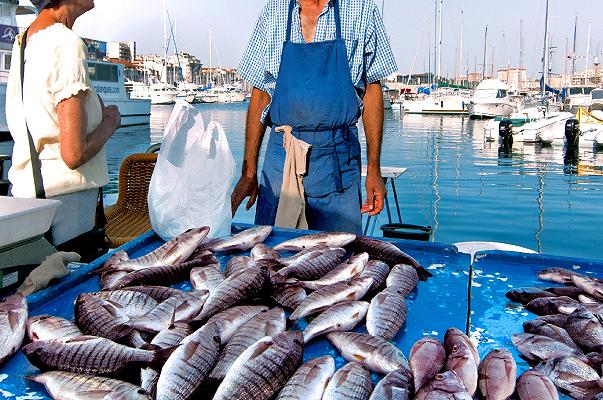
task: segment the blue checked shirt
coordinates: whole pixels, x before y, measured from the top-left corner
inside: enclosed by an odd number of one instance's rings
[[[383,79],[397,70],[396,64],[379,10],[373,0],[337,0],[341,11],[342,36],[346,44],[349,65],[353,82],[357,90],[360,107],[367,83],[372,83]],[[261,14],[244,54],[238,70],[239,75],[251,85],[268,93],[272,98],[278,77],[283,44],[286,38],[286,30],[290,0],[269,0]],[[329,1],[318,19],[314,41],[318,42],[336,39],[335,14],[333,8],[333,1]],[[302,34],[300,16],[300,5],[297,1],[293,12],[291,40],[297,44],[305,41]],[[270,105],[264,110],[261,120],[265,121]]]

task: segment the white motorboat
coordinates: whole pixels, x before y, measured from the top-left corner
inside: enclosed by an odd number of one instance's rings
[[[160,83],[158,84],[154,84],[150,86],[151,104],[156,105],[168,105],[175,104],[177,96],[179,92],[175,87],[164,83]]]
[[[564,143],[565,133],[565,124],[567,120],[573,118],[573,114],[566,112],[548,112],[542,108],[529,108],[516,113],[511,114],[508,118],[498,117],[485,123],[484,128],[485,140],[491,142],[499,142],[500,128],[501,121],[510,121],[512,127],[511,129],[514,142],[536,143],[539,142],[545,144]]]
[[[564,111],[575,113],[581,108],[589,108],[592,103],[592,99],[591,95],[592,91],[597,88],[591,86],[587,86],[581,85],[579,86],[573,86],[566,88],[566,97],[564,101],[563,107]]]
[[[196,95],[196,102],[205,103],[217,103],[219,99],[217,95],[212,93],[208,90],[200,90]]]
[[[603,89],[596,89],[591,92],[591,103],[590,110],[593,111],[603,111]]]
[[[214,87],[206,91],[209,96],[215,96],[218,103],[233,103],[242,102],[246,101],[246,93],[240,90],[236,87],[232,85],[226,85],[222,86]]]
[[[439,95],[431,95],[403,102],[404,112],[410,114],[432,114],[455,115],[463,115],[468,113],[467,107],[469,102],[469,97],[462,94],[441,94]]]
[[[579,145],[587,147],[602,148],[603,146],[603,111],[596,110],[589,113],[583,109],[580,109],[576,117],[580,125],[580,130]]]
[[[483,81],[477,86],[473,96],[467,106],[470,117],[475,118],[485,118],[506,117],[512,114],[516,109],[516,105],[511,99],[509,95],[509,86],[503,82],[497,79],[488,79]]]

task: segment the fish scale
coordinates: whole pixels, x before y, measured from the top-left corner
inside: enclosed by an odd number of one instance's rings
[[[245,256],[234,256],[228,261],[226,266],[223,272],[225,279],[237,272],[246,269],[251,268],[255,268],[256,266],[255,262],[249,257]]]
[[[126,291],[134,291],[142,293],[148,295],[158,302],[162,302],[173,296],[183,293],[183,291],[169,287],[159,286],[154,286],[150,285],[148,286],[132,286],[120,289]]]
[[[387,288],[394,287],[401,291],[403,296],[407,296],[414,290],[417,285],[419,278],[416,269],[409,265],[399,264],[394,266],[388,276],[386,282]]]
[[[512,342],[517,349],[527,360],[536,362],[566,355],[582,356],[583,355],[581,351],[575,348],[570,347],[563,343],[545,336],[523,333],[525,334],[516,334],[512,335]]]
[[[273,228],[270,226],[259,226],[242,231],[226,239],[218,241],[209,248],[214,252],[246,251],[251,249],[258,244],[264,242],[267,237],[271,234]]]
[[[380,337],[386,340],[390,340],[397,335],[406,320],[407,312],[406,301],[404,295],[405,291],[401,290],[398,287],[386,289],[375,296],[371,301],[366,318],[366,325],[368,333],[374,336]]]
[[[321,400],[329,380],[335,372],[335,360],[330,356],[323,356],[323,357],[312,359],[301,366],[294,374],[280,392],[276,400]]]
[[[472,400],[472,396],[466,392],[466,389],[461,381],[455,373],[451,371],[447,371],[436,375],[433,380],[432,380],[419,390],[416,392],[415,400]],[[497,400],[507,399],[507,397],[490,397],[486,399]]]
[[[410,367],[413,373],[414,381],[414,385],[417,391],[424,385],[431,381],[443,368],[446,362],[446,352],[444,347],[440,341],[435,338],[426,337],[416,342],[411,349],[409,357],[410,361]]]
[[[231,339],[239,328],[250,319],[261,312],[268,310],[268,307],[264,306],[235,306],[237,307],[232,307],[211,317],[199,331],[207,329],[216,329],[220,337],[221,343],[222,345],[226,345]]]
[[[369,277],[373,278],[373,283],[369,289],[368,293],[369,295],[375,293],[383,287],[390,272],[390,267],[385,263],[381,261],[377,260],[370,260],[366,265],[363,271],[358,277]]]
[[[369,400],[408,400],[412,398],[414,391],[412,372],[404,367],[390,373],[380,380],[373,391]]]
[[[328,384],[322,399],[325,400],[368,400],[373,389],[373,385],[369,371],[358,363],[352,362],[344,366],[335,373]]]
[[[516,389],[520,399],[523,400],[559,400],[558,392],[553,382],[542,372],[533,370],[528,370],[521,375],[517,380]]]
[[[569,315],[566,326],[567,332],[576,343],[588,350],[595,351],[599,351],[603,350],[603,318],[599,318],[585,308],[578,308]]]
[[[133,318],[139,317],[147,313],[157,306],[158,302],[150,296],[140,292],[120,290],[113,291],[107,291],[91,293],[91,295],[104,300],[108,300],[116,303],[122,306],[124,312],[128,317]]]
[[[523,323],[524,332],[542,336],[545,336],[558,341],[565,344],[570,347],[575,349],[580,350],[579,348],[567,331],[563,328],[547,323],[542,320],[534,320]]]
[[[219,263],[218,263],[200,267],[196,267],[191,270],[190,275],[190,280],[193,288],[197,290],[207,290],[210,292],[218,286],[225,278],[224,274],[223,274]]]
[[[82,294],[77,297],[75,308],[75,322],[78,327],[84,334],[102,337],[115,341],[120,341],[127,337],[133,328],[129,324],[130,320],[120,307],[120,306],[89,294]]]
[[[62,318],[47,316],[49,315],[44,315],[40,316],[30,317],[27,322],[27,333],[31,341],[61,339],[66,339],[83,335],[77,326],[71,321],[66,320]]]
[[[599,379],[599,374],[591,367],[576,357],[570,356],[562,357],[546,361],[539,364],[534,369],[540,371],[547,375],[554,383],[557,387],[570,393],[576,391],[581,395],[580,391],[571,384],[581,382],[595,381]]]
[[[285,279],[291,277],[301,280],[315,280],[321,278],[341,263],[346,253],[344,249],[340,248],[332,249],[321,249],[310,251],[297,258],[290,264],[285,263],[285,267],[278,271],[277,275]]]
[[[343,247],[352,242],[356,237],[354,234],[342,232],[325,232],[323,233],[311,234],[294,238],[280,243],[274,247],[274,250],[279,251],[283,250],[286,251],[299,251],[321,247]]]
[[[332,332],[351,331],[363,320],[370,305],[366,302],[356,301],[337,303],[314,318],[312,320],[303,331],[304,339],[305,343],[316,337]]]
[[[303,288],[296,286],[282,286],[278,287],[273,287],[272,298],[275,302],[284,307],[290,309],[294,309],[298,307],[303,301],[307,297],[307,293]]]
[[[179,345],[185,337],[189,336],[192,332],[192,328],[186,323],[179,323],[177,322],[167,328],[163,329],[155,336],[151,342],[152,345],[155,345],[163,349],[173,347]]]
[[[361,254],[353,256],[351,258],[335,267],[318,280],[310,281],[303,281],[297,282],[300,286],[306,289],[313,290],[339,282],[351,279],[359,275],[364,269],[369,257],[367,253],[361,253]]]
[[[511,353],[505,349],[495,349],[488,354],[483,360],[478,369],[478,386],[482,395],[486,398],[497,399],[506,399],[510,397],[515,390],[516,384],[517,367],[514,359]]]

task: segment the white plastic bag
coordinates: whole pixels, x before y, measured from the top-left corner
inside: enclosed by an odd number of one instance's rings
[[[205,130],[203,118],[197,109],[184,102],[177,102],[166,127],[163,140],[149,188],[148,201],[151,225],[154,231],[164,240],[169,240],[189,229],[204,226],[210,226],[210,237],[214,238],[228,236],[231,231],[232,216],[231,207],[231,188],[235,173],[235,163],[224,130],[218,123],[211,122]]]

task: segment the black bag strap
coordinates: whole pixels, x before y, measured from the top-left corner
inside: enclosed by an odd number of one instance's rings
[[[39,155],[35,147],[34,141],[28,126],[25,112],[24,95],[24,83],[25,61],[25,50],[27,42],[28,29],[25,31],[21,40],[21,66],[20,70],[21,74],[21,88],[23,105],[23,109],[28,137],[32,169],[36,198],[42,199],[46,199],[46,195],[44,187]]]

